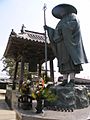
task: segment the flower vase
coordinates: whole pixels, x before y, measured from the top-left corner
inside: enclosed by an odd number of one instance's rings
[[[37,102],[36,111],[37,109],[36,113],[44,113],[42,111],[43,107],[42,103],[42,99],[37,99]]]

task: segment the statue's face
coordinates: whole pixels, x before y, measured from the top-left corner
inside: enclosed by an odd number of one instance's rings
[[[66,13],[64,8],[61,7],[59,11],[60,11],[59,14],[62,18],[63,18]]]

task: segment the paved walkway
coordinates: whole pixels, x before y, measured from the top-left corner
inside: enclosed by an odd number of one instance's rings
[[[77,110],[74,110],[74,112],[67,112],[53,111],[49,111],[51,110],[46,111],[42,114],[35,114],[35,112],[28,110],[24,111],[26,110],[20,110],[16,111],[16,112],[18,116],[19,119],[21,116],[26,120],[35,120],[33,119],[37,120],[41,119],[39,120],[90,120],[90,106],[87,108],[86,108],[79,110],[81,109]]]
[[[5,90],[0,90],[0,120],[17,120],[15,118],[16,116],[14,111],[12,110],[10,110],[5,101]]]

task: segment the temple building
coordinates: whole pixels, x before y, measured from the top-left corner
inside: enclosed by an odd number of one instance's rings
[[[20,72],[21,72],[20,76],[20,80],[21,84],[23,82],[24,70],[24,63],[28,63],[29,64],[28,71],[31,72],[36,72],[37,70],[37,64],[39,69],[38,71],[38,75],[41,75],[41,67],[42,65],[45,61],[45,35],[46,34],[37,32],[25,30],[21,30],[21,33],[15,33],[13,29],[12,29],[6,48],[4,55],[5,58],[13,58],[15,61],[16,62],[14,75],[13,82],[13,87],[15,88],[14,84],[16,79],[17,74],[18,64],[19,63],[21,64],[21,68]],[[47,61],[50,61],[50,77],[52,82],[54,79],[53,60],[55,57],[52,51],[51,46],[47,38]]]

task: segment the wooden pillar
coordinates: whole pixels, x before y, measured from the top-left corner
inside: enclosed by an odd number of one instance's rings
[[[20,80],[20,86],[23,82],[24,78],[24,59],[22,55],[21,62],[21,67]]]
[[[38,75],[41,76],[41,65],[40,62],[38,68],[39,66],[38,70],[39,68],[38,72]]]
[[[32,78],[31,74],[32,75],[30,72],[31,72],[30,69],[30,63],[28,63],[28,74],[27,79],[31,80]]]
[[[53,64],[53,60],[50,60],[50,73],[51,81],[55,82],[54,81],[54,73]]]
[[[13,80],[13,84],[12,89],[15,90],[16,86],[16,79],[18,66],[18,62],[16,60],[15,67],[14,76]]]

